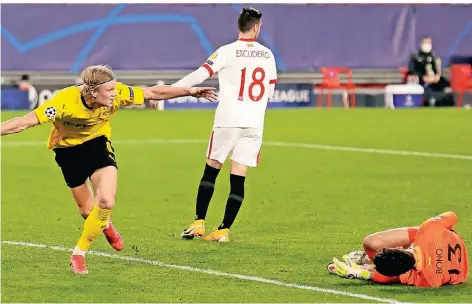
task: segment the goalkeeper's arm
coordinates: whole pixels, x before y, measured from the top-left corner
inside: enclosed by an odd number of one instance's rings
[[[370,274],[369,280],[370,280],[376,283],[383,284],[400,283],[400,280],[399,276],[390,277],[386,276],[383,275],[376,271],[372,272]]]
[[[353,278],[373,281],[373,282],[381,284],[399,283],[401,279],[397,276],[393,277],[388,277],[381,274],[376,271],[365,268],[352,262],[347,256],[343,256],[343,262],[335,258],[333,260],[335,267],[335,272],[340,276],[346,278],[353,279]]]

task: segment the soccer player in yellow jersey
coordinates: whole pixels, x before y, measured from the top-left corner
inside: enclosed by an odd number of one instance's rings
[[[85,263],[85,253],[90,247],[92,242],[100,236],[103,231],[113,248],[120,251],[123,247],[123,242],[120,236],[110,221],[111,212],[115,204],[115,195],[117,187],[117,164],[115,159],[114,150],[110,141],[111,135],[110,119],[119,108],[135,104],[143,104],[145,99],[155,100],[176,98],[182,96],[203,97],[215,102],[216,97],[215,88],[185,88],[165,86],[156,86],[144,88],[132,87],[116,81],[113,72],[107,65],[88,66],[81,74],[82,85],[68,87],[58,92],[55,96],[33,111],[22,117],[16,117],[1,124],[1,135],[13,134],[46,122],[53,123],[47,144],[48,148],[55,152],[55,159],[62,171],[65,181],[71,192],[85,221],[82,234],[72,254],[70,261],[74,274],[87,274],[88,270]],[[85,182],[90,179],[92,190]]]

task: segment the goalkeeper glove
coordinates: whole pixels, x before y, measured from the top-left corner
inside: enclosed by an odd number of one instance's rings
[[[369,280],[371,275],[370,271],[369,271],[354,263],[345,255],[343,257],[344,262],[341,261],[336,258],[333,259],[335,271],[336,274],[342,277],[350,279],[354,279],[354,278],[358,279]]]

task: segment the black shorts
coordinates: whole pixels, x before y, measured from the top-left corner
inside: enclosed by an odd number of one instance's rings
[[[100,136],[76,146],[65,148],[58,148],[54,149],[56,162],[60,167],[67,185],[70,189],[84,184],[89,177],[97,170],[109,166],[113,166],[118,168],[115,158],[114,149],[106,136]]]

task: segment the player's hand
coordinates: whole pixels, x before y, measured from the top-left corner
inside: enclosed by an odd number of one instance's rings
[[[190,88],[190,95],[197,98],[203,98],[207,99],[212,102],[217,101],[216,88],[210,87],[194,87]]]
[[[428,84],[436,83],[436,76],[433,74],[429,75],[425,75],[423,78],[423,81]]]
[[[157,100],[149,100],[149,107],[155,109],[153,108],[157,108],[159,101]]]
[[[342,277],[350,279],[358,279],[369,280],[370,278],[370,273],[369,271],[362,268],[358,265],[354,263],[345,255],[343,257],[344,262],[341,261],[336,258],[333,258],[335,269],[336,274]]]

